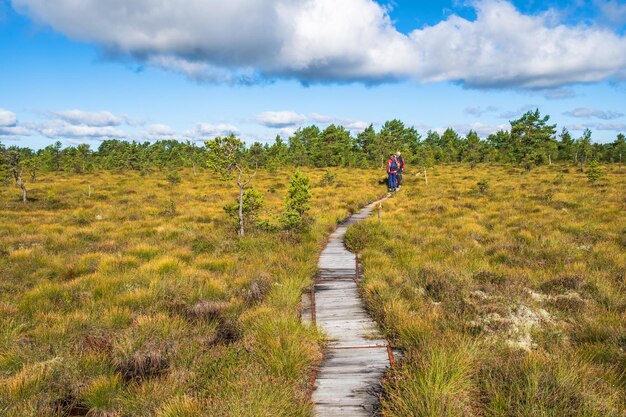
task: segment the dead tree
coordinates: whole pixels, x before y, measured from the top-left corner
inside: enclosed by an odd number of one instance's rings
[[[21,188],[22,192],[22,200],[25,204],[26,203],[28,199],[27,194],[27,189],[25,184],[22,179],[22,173],[21,169],[15,168],[15,167],[12,169],[14,178],[17,186]]]
[[[20,157],[19,153],[13,151],[8,153],[8,157],[7,160],[9,169],[15,181],[15,183],[22,191],[22,200],[25,204],[28,200],[28,198],[26,185],[22,178],[23,170],[23,164]]]

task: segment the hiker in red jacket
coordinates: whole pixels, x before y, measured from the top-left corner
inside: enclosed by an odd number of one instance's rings
[[[400,152],[396,152],[396,159],[398,163],[399,168],[398,169],[396,177],[397,183],[397,189],[400,189],[402,185],[403,175],[403,171],[405,167],[405,162]]]
[[[387,162],[387,166],[386,167],[388,175],[388,179],[389,191],[396,191],[397,187],[397,173],[399,169],[399,165],[397,160],[396,155],[392,154]]]

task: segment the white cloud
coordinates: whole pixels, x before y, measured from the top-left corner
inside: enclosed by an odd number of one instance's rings
[[[29,136],[32,134],[29,129],[21,126],[0,126],[0,137],[7,139],[16,138],[22,136]]]
[[[118,126],[127,122],[127,118],[124,116],[117,116],[108,111],[91,112],[76,109],[70,110],[52,112],[52,114],[71,125],[81,125],[95,127]]]
[[[229,124],[224,123],[220,123],[216,125],[208,123],[198,123],[194,129],[185,132],[185,136],[191,139],[198,140],[206,138],[213,138],[219,136],[227,136],[231,134],[237,135],[241,132],[236,126]]]
[[[311,113],[311,121],[323,124],[331,124],[340,125],[344,127],[349,130],[356,131],[361,131],[366,129],[369,125],[369,123],[363,121],[343,118],[334,116],[323,115],[318,113]]]
[[[51,119],[34,125],[35,130],[42,135],[51,138],[66,138],[71,139],[90,138],[99,140],[112,138],[123,139],[129,136],[126,132],[118,128],[111,126],[92,126],[81,124],[73,124],[61,119]]]
[[[17,119],[16,114],[10,111],[0,108],[0,127],[12,127],[16,125],[17,123]]]
[[[266,111],[258,115],[257,118],[258,123],[267,127],[282,128],[296,126],[307,122],[308,118],[304,115],[291,111]]]
[[[176,131],[169,126],[164,124],[153,124],[146,127],[144,132],[148,137],[153,138],[162,138],[167,137],[172,138],[176,136]]]
[[[297,129],[293,127],[286,127],[280,129],[278,134],[283,138],[288,138],[292,136],[293,136]]]
[[[296,128],[306,124],[315,124],[328,125],[333,124],[342,126],[349,130],[356,131],[361,131],[368,127],[369,123],[363,121],[316,113],[311,113],[309,116],[292,111],[266,111],[257,116],[256,120],[260,124],[267,127],[277,128],[281,128],[280,133],[281,136],[288,136],[294,132]]]
[[[31,131],[26,127],[18,124],[18,120],[16,114],[8,110],[0,108],[0,137],[6,140],[12,140],[16,139],[21,136],[31,136]]]
[[[478,0],[473,3],[477,17],[473,22],[452,14],[436,25],[415,30],[407,35],[398,31],[385,8],[373,0],[233,0],[226,2],[215,0],[160,0],[157,5],[150,0],[135,0],[104,2],[97,0],[11,0],[15,8],[75,39],[96,43],[109,52],[162,68],[181,72],[196,80],[216,82],[253,82],[262,78],[293,77],[305,82],[356,81],[370,83],[409,79],[421,82],[455,81],[470,87],[504,87],[538,89],[552,88],[570,84],[626,79],[626,37],[599,26],[569,26],[559,23],[559,14],[553,10],[537,15],[524,15],[509,2],[502,0]],[[622,13],[622,6],[616,2],[607,2],[613,13]]]
[[[30,123],[33,131],[50,138],[61,138],[69,140],[83,140],[87,139],[96,140],[113,139],[111,138],[124,139],[130,138],[130,134],[119,127],[122,125],[131,123],[127,117],[115,115],[108,111],[102,111],[92,112],[76,109],[70,110],[48,112],[51,118],[35,123]]]
[[[572,110],[565,112],[564,115],[565,115],[577,118],[597,118],[605,120],[617,119],[623,116],[625,114],[609,110],[605,111],[597,109],[587,108],[576,108]]]

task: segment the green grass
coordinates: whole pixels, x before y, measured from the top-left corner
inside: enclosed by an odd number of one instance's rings
[[[330,230],[355,207],[375,199],[384,190],[377,182],[381,173],[359,170],[336,170],[335,184],[319,184],[326,171],[308,170],[313,185],[312,216],[315,220],[309,232],[302,235],[254,230],[240,240],[221,208],[236,199],[237,188],[217,181],[205,172],[194,178],[190,172],[181,172],[182,183],[172,186],[160,172],[148,175],[99,173],[81,175],[51,174],[30,185],[31,202],[22,205],[13,186],[0,187],[0,402],[0,415],[18,417],[79,415],[104,416],[310,416],[312,407],[306,395],[310,367],[321,358],[321,336],[297,320],[301,292],[312,283],[318,255]],[[274,176],[262,171],[252,184],[265,194],[266,207],[259,217],[276,223],[283,207],[289,172]],[[87,197],[88,184],[93,192]]]
[[[348,230],[347,243],[361,252],[364,266],[363,291],[367,304],[389,338],[405,352],[406,360],[389,374],[384,383],[381,414],[408,416],[624,416],[626,405],[626,169],[618,166],[607,167],[607,176],[595,185],[574,168],[557,165],[539,168],[527,173],[506,167],[482,166],[472,170],[464,166],[444,166],[431,169],[427,186],[421,176],[407,175],[404,189],[384,204],[383,224],[371,219]]]

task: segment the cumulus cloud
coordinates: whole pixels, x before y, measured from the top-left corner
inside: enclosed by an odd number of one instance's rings
[[[349,119],[333,116],[324,115],[316,113],[312,113],[310,119],[314,122],[330,125],[331,124],[340,125],[344,127],[349,130],[356,131],[361,131],[366,129],[369,125],[369,123],[359,120]]]
[[[12,127],[16,125],[17,123],[17,118],[16,114],[10,111],[3,109],[0,108],[0,127]]]
[[[236,126],[229,124],[224,123],[220,123],[216,125],[202,122],[203,123],[198,123],[194,129],[188,130],[185,134],[185,136],[191,139],[198,140],[206,138],[213,138],[219,136],[227,136],[231,134],[237,135],[241,132]]]
[[[199,82],[238,84],[251,84],[261,81],[253,68],[223,68],[215,65],[211,65],[205,62],[183,58],[171,55],[159,55],[148,58],[147,63],[152,66],[159,68],[166,71],[170,71],[182,73],[192,80]]]
[[[177,136],[175,130],[169,126],[164,124],[152,124],[147,126],[144,132],[144,135],[149,138],[152,139],[175,138]]]
[[[286,127],[280,129],[278,134],[283,138],[288,138],[294,135],[297,129],[294,127]]]
[[[606,111],[590,108],[576,108],[563,114],[571,117],[580,118],[597,118],[605,120],[617,119],[625,115],[624,114],[610,110]]]
[[[19,126],[0,126],[0,135],[3,139],[8,140],[16,139],[22,136],[31,136],[32,134],[31,130],[25,127]]]
[[[27,127],[19,125],[17,117],[15,113],[5,109],[0,108],[0,137],[6,140],[13,140],[18,138],[21,136],[31,136],[31,131]]]
[[[74,109],[70,110],[52,112],[53,115],[71,125],[80,125],[96,127],[118,126],[127,122],[127,118],[124,116],[117,116],[108,111],[89,112],[81,110]]]
[[[127,138],[128,134],[124,131],[118,128],[111,126],[94,126],[83,124],[73,124],[61,119],[51,119],[35,124],[35,130],[42,135],[51,138],[64,138],[73,139],[88,138],[100,140],[114,138],[120,139]]]
[[[129,119],[125,116],[116,115],[108,111],[102,111],[92,112],[76,109],[70,110],[48,112],[50,117],[42,121],[35,123],[31,123],[33,131],[50,138],[61,138],[75,141],[81,139],[102,140],[114,138],[121,139],[130,138],[129,133],[119,127],[130,123]]]
[[[267,127],[280,128],[293,127],[304,123],[308,120],[307,116],[291,111],[267,111],[257,115],[257,121],[262,125]]]
[[[311,113],[309,116],[292,111],[267,111],[258,115],[256,119],[258,123],[266,127],[281,128],[280,135],[287,136],[291,133],[295,132],[296,128],[305,124],[315,124],[328,125],[333,124],[342,126],[349,130],[356,131],[362,131],[370,125],[363,121],[316,113]]]
[[[398,32],[385,7],[372,0],[233,0],[226,2],[215,0],[160,0],[158,6],[147,0],[104,2],[97,0],[11,0],[16,9],[75,39],[95,43],[111,54],[132,59],[161,68],[181,72],[194,79],[213,82],[252,82],[279,77],[296,78],[303,82],[356,82],[373,83],[409,79],[421,82],[453,81],[469,87],[488,88],[505,87],[535,89],[555,88],[563,85],[626,79],[626,38],[606,28],[585,25],[569,26],[558,22],[558,13],[551,11],[535,15],[525,15],[505,0],[478,0],[473,3],[477,19],[468,20],[452,14],[437,24],[417,29],[407,34]],[[621,14],[621,4],[608,2],[609,6]]]

